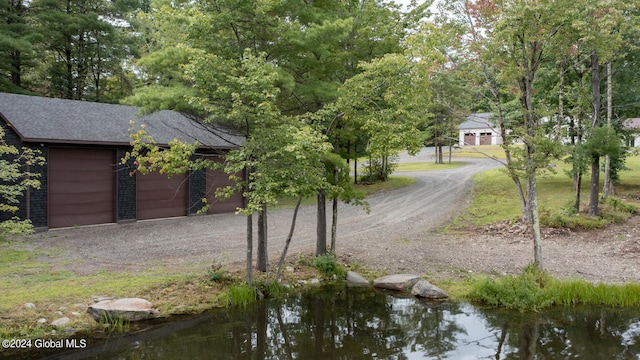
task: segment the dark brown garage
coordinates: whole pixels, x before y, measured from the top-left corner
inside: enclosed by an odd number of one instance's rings
[[[18,217],[31,220],[35,227],[41,229],[142,220],[197,214],[203,207],[202,199],[215,192],[215,188],[229,185],[228,176],[221,171],[197,172],[171,177],[156,173],[145,175],[137,174],[133,160],[124,163],[120,161],[130,148],[131,119],[135,121],[135,127],[143,125],[159,146],[165,146],[175,138],[185,142],[203,144],[199,152],[213,156],[220,161],[230,149],[237,148],[245,139],[226,128],[200,122],[174,111],[161,111],[145,116],[140,116],[136,107],[0,93],[0,125],[5,129],[5,141],[13,146],[37,148],[47,160],[45,166],[32,166],[31,171],[40,173],[41,189],[30,189],[19,205]],[[210,198],[213,204],[208,213],[229,212],[243,206],[242,196],[238,194],[223,202]],[[0,222],[15,215],[0,213]]]

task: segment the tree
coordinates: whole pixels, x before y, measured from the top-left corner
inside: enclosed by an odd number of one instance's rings
[[[34,44],[41,53],[41,66],[31,74],[34,82],[39,80],[37,91],[43,95],[71,99],[103,102],[108,101],[117,101],[123,92],[129,94],[132,89],[125,68],[125,62],[136,56],[140,37],[134,30],[136,23],[132,13],[143,6],[141,2],[100,1],[36,0],[30,3],[30,20],[38,34],[38,42]],[[109,84],[113,86],[118,82],[122,84],[113,97],[107,93],[108,79],[120,79]]]
[[[368,139],[367,153],[372,158],[379,160],[379,176],[383,182],[389,173],[390,159],[404,149],[414,154],[423,146],[424,140],[420,129],[424,122],[424,116],[427,108],[424,99],[428,97],[427,77],[420,67],[402,54],[388,54],[383,57],[361,65],[363,72],[346,81],[341,90],[341,97],[336,104],[342,110],[346,120],[355,122],[362,128]]]
[[[536,99],[537,91],[536,76],[544,64],[546,51],[552,46],[564,24],[561,18],[557,16],[567,4],[562,2],[515,0],[497,3],[488,1],[464,2],[464,6],[458,7],[467,24],[472,42],[472,50],[479,60],[481,72],[487,84],[495,106],[504,142],[505,153],[507,158],[507,172],[515,182],[520,197],[523,213],[523,220],[530,222],[533,236],[534,250],[534,262],[542,268],[541,236],[537,204],[537,172],[544,167],[557,152],[557,147],[551,139],[543,134],[540,122],[542,112]],[[504,101],[506,94],[515,94],[518,106],[514,108],[513,121],[507,121],[505,109],[509,107],[512,100]],[[512,135],[524,144],[523,150],[510,147]],[[526,193],[522,190],[521,177],[525,180]],[[478,29],[478,23],[482,28]]]
[[[4,128],[0,127],[0,210],[2,220],[0,223],[0,240],[4,240],[13,235],[24,235],[32,232],[31,220],[20,220],[20,218],[11,215],[19,211],[19,198],[23,196],[26,191],[31,188],[39,189],[41,185],[39,179],[40,174],[29,170],[35,166],[40,166],[44,165],[45,159],[40,154],[39,150],[26,147],[18,148],[5,142],[5,133]]]
[[[457,126],[468,116],[472,93],[468,88],[468,79],[465,52],[461,42],[457,41],[463,34],[464,28],[446,17],[437,19],[435,23],[423,23],[417,32],[409,36],[406,42],[407,52],[411,58],[422,66],[429,72],[430,114],[426,114],[428,141],[435,147],[436,163],[443,164],[443,146],[449,143],[450,151],[452,143],[457,137]]]
[[[5,0],[0,10],[0,43],[3,50],[0,54],[0,91],[11,92],[25,92],[25,87],[23,83],[23,76],[26,69],[35,66],[34,59],[34,49],[33,42],[37,35],[33,29],[29,24],[28,18],[29,10],[28,2],[21,0]]]

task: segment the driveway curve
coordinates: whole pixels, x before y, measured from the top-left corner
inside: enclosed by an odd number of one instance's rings
[[[232,214],[220,214],[146,221],[123,224],[112,224],[52,230],[34,235],[24,242],[30,246],[54,254],[52,261],[61,260],[76,271],[87,272],[99,270],[125,270],[148,269],[152,267],[174,267],[200,269],[214,261],[226,264],[244,260],[246,256],[246,220],[244,216]],[[411,186],[368,196],[371,213],[352,205],[340,204],[339,216],[337,252],[350,255],[366,252],[372,256],[382,256],[381,250],[387,249],[394,242],[425,235],[444,225],[465,205],[473,185],[471,179],[474,174],[498,166],[498,162],[488,159],[455,159],[466,162],[464,166],[447,170],[412,172],[404,172],[400,175],[416,177],[416,182]],[[315,250],[316,214],[314,206],[301,207],[289,254]],[[272,261],[281,253],[290,225],[292,208],[269,212],[269,255]],[[424,150],[414,157],[401,156],[401,161],[433,161],[428,151]],[[327,209],[329,218],[331,209],[329,203]]]

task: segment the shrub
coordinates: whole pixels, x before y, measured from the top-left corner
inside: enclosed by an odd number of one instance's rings
[[[232,307],[239,307],[244,308],[251,304],[256,302],[257,296],[256,288],[247,284],[237,284],[230,287],[227,293],[223,294],[221,297],[224,302],[226,302],[226,305]]]
[[[335,275],[343,278],[346,274],[345,268],[338,264],[337,260],[334,254],[330,252],[323,255],[316,257],[314,261],[314,267],[321,272],[327,276],[331,276]]]
[[[516,309],[521,311],[528,310],[537,310],[543,308],[552,304],[552,299],[545,293],[544,288],[550,278],[536,266],[532,264],[526,267],[520,275],[516,276],[509,276],[498,279],[483,278],[474,286],[469,296],[472,301],[493,306],[501,306],[510,309]]]
[[[214,261],[211,266],[211,267],[208,271],[208,276],[210,281],[215,282],[221,282],[227,278],[228,272],[227,270],[223,268],[222,264],[220,264]]]

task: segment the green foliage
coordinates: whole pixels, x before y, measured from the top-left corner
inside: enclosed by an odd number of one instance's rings
[[[233,307],[245,308],[249,305],[254,304],[257,300],[257,292],[255,287],[244,283],[242,284],[237,284],[233,285],[229,288],[228,292],[221,296],[222,301],[228,306]]]
[[[583,145],[583,149],[590,157],[609,155],[613,157],[619,157],[623,149],[620,137],[612,127],[597,127],[592,129],[591,130],[591,135]]]
[[[483,278],[475,285],[469,295],[469,297],[472,301],[493,306],[499,306],[522,311],[527,310],[538,310],[551,305],[553,300],[544,290],[545,285],[550,281],[550,277],[539,269],[536,265],[531,264],[525,268],[521,274],[517,276],[509,276],[497,279]]]
[[[613,197],[609,197],[603,202],[607,205],[610,206],[613,210],[621,212],[626,213],[632,214],[637,213],[638,209],[635,205],[628,203],[626,203],[617,198]]]
[[[36,167],[44,165],[45,160],[38,149],[24,148],[19,149],[15,146],[9,145],[4,141],[5,130],[0,127],[0,212],[7,213],[14,213],[19,210],[18,206],[20,199],[29,188],[40,188],[39,174],[29,170]],[[0,241],[5,240],[13,236],[29,234],[33,231],[31,222],[28,220],[22,220],[17,217],[13,217],[0,223]]]
[[[280,283],[276,281],[271,281],[267,283],[256,281],[254,285],[255,285],[257,291],[261,298],[262,297],[272,299],[282,299],[287,292],[287,288]]]
[[[397,156],[395,156],[390,158],[385,161],[382,159],[371,159],[367,164],[367,172],[360,177],[360,181],[371,182],[386,181],[393,172],[394,172],[398,165]]]
[[[113,317],[106,313],[100,318],[99,324],[103,327],[102,328],[108,332],[121,334],[128,330],[130,326],[130,321],[119,317]]]
[[[215,282],[222,282],[228,278],[228,272],[222,265],[222,264],[214,262],[211,266],[211,267],[208,271],[208,277],[210,281]]]
[[[343,266],[339,264],[336,257],[333,253],[330,252],[325,254],[318,256],[314,259],[314,267],[327,276],[331,276],[335,275],[342,279],[345,276],[347,271]]]
[[[467,296],[472,301],[493,306],[500,306],[521,311],[532,310],[536,311],[555,305],[571,305],[582,304],[608,306],[640,306],[640,284],[632,283],[622,285],[598,283],[594,284],[581,279],[555,279],[532,264],[525,267],[520,275],[493,279],[485,277],[476,282]]]

